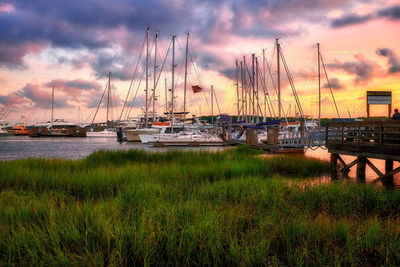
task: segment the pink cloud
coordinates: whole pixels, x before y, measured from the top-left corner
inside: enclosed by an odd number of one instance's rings
[[[0,4],[0,12],[5,12],[9,13],[13,11],[14,9],[14,8],[11,4],[3,3],[5,4]]]

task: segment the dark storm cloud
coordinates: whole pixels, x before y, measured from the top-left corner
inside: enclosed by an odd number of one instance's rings
[[[330,86],[330,87],[328,83],[323,84],[322,88],[329,88],[331,87],[333,89],[339,90],[340,89],[344,89],[345,87],[340,81],[339,79],[335,78],[331,78],[330,80],[329,78]]]
[[[234,68],[229,68],[221,70],[218,72],[224,76],[229,79],[234,80],[236,79],[236,69]]]
[[[379,11],[378,12],[378,16],[381,17],[388,18],[386,19],[399,20],[400,18],[400,5],[396,5],[398,6],[394,6],[382,9]]]
[[[360,24],[373,20],[380,18],[382,18],[392,20],[399,20],[400,18],[400,5],[396,5],[394,6],[393,6],[378,10],[378,11],[364,15],[350,14],[344,16],[333,20],[331,22],[331,27],[334,28],[340,28],[353,25]]]
[[[355,75],[354,83],[358,84],[367,82],[370,80],[374,77],[374,73],[376,68],[376,63],[372,61],[370,61],[366,59],[360,55],[356,55],[355,57],[355,61],[342,62],[338,62],[327,64],[327,67],[331,69],[336,70],[335,69],[344,71],[349,74]]]
[[[334,28],[339,28],[351,25],[364,23],[365,22],[370,20],[374,17],[371,15],[362,15],[364,16],[353,14],[352,14],[339,18],[335,19],[331,22],[331,26]]]
[[[394,51],[388,48],[380,48],[375,52],[379,55],[385,57],[387,57],[388,61],[388,64],[389,68],[388,73],[394,74],[396,73],[400,73],[400,61],[397,55],[396,55]]]
[[[7,12],[0,12],[0,57],[0,64],[11,66],[23,66],[23,56],[32,51],[26,47],[27,43],[38,45],[42,48],[49,46],[75,49],[80,48],[97,49],[107,47],[114,43],[118,43],[125,48],[140,44],[146,24],[152,24],[164,34],[180,33],[189,30],[205,42],[227,41],[221,34],[230,35],[270,37],[279,35],[280,37],[299,33],[292,30],[279,30],[273,25],[286,20],[281,16],[291,10],[303,15],[297,17],[303,19],[304,15],[319,9],[328,9],[342,6],[348,4],[349,0],[333,1],[304,1],[300,0],[282,1],[273,0],[265,1],[247,1],[243,0],[233,1],[200,1],[188,0],[184,1],[174,0],[133,1],[121,0],[110,1],[104,0],[66,1],[43,0],[39,1],[23,0],[11,0],[7,3]],[[129,34],[125,42],[112,36],[108,32],[121,28],[126,29]],[[243,22],[244,17],[254,18],[253,22],[249,24]],[[124,72],[117,76],[126,78]],[[262,15],[263,11],[270,14]],[[117,69],[112,71],[118,73]],[[230,23],[225,22],[226,18]]]

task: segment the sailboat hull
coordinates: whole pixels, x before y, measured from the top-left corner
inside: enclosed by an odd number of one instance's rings
[[[159,128],[144,128],[142,129],[134,129],[126,130],[126,133],[127,141],[132,142],[143,142],[140,137],[140,135],[154,135],[160,133],[161,129]]]

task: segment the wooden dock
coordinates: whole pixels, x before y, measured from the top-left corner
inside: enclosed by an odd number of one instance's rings
[[[393,183],[393,175],[400,172],[400,167],[393,169],[393,161],[400,161],[400,121],[360,121],[356,122],[332,122],[327,124],[326,131],[326,146],[331,154],[331,165],[336,169],[338,160],[343,167],[340,171],[345,175],[349,172],[350,168],[356,165],[357,169],[356,175],[359,180],[365,180],[365,174],[366,166],[369,166],[378,176],[376,180],[380,180],[387,183]],[[381,171],[375,165],[371,163],[370,158],[380,159],[385,160],[385,170]],[[340,155],[346,155],[355,156],[356,159],[347,164]]]

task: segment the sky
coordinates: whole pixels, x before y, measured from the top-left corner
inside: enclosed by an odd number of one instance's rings
[[[245,55],[247,65],[251,68],[251,54],[255,54],[262,66],[264,49],[266,66],[270,67],[271,75],[266,75],[266,89],[276,110],[277,98],[272,81],[277,79],[275,39],[279,38],[284,56],[304,113],[312,117],[318,117],[317,43],[319,43],[327,74],[341,117],[366,116],[366,90],[392,90],[393,108],[400,107],[400,1],[388,0],[307,0],[201,0],[136,0],[92,0],[72,1],[50,0],[0,0],[0,105],[8,110],[7,120],[11,124],[17,122],[22,114],[32,124],[50,119],[50,100],[53,85],[55,89],[54,116],[76,122],[81,121],[92,122],[98,104],[100,108],[94,121],[106,121],[106,100],[99,105],[111,71],[111,119],[141,114],[145,99],[145,61],[146,49],[142,49],[148,24],[151,28],[149,42],[149,95],[156,76],[156,108],[159,113],[165,112],[165,88],[170,89],[172,84],[171,71],[172,67],[171,37],[176,34],[175,101],[177,110],[182,110],[186,36],[189,32],[189,47],[187,104],[189,112],[199,115],[211,114],[210,93],[211,85],[215,90],[218,103],[214,103],[214,113],[237,114],[235,60],[242,61]],[[281,64],[282,102],[285,113],[293,116],[295,109],[295,100],[285,70]],[[326,77],[321,74],[322,98],[322,117],[337,117]],[[387,115],[387,106],[373,106],[371,110],[372,115]],[[193,85],[200,85],[204,92],[195,94],[189,89]],[[156,31],[159,35],[156,55],[154,45],[154,40]],[[154,73],[154,58],[157,54],[157,66]],[[260,108],[264,113],[264,107],[261,103]],[[127,107],[122,111],[125,102]]]

